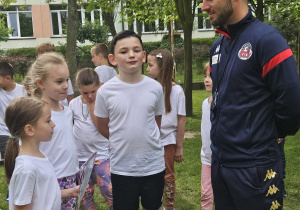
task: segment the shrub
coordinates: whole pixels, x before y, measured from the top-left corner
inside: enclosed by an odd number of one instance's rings
[[[32,63],[34,62],[35,58],[26,57],[22,56],[18,56],[20,57],[1,57],[0,59],[1,63],[3,61],[5,61],[9,63],[13,66],[15,72],[14,79],[18,82],[22,81]]]

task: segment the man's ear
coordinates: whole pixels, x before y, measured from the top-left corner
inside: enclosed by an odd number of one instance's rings
[[[29,124],[28,124],[24,127],[24,131],[27,136],[33,136],[34,134],[34,128]]]
[[[109,54],[108,57],[109,61],[113,66],[117,66],[117,63],[113,54]]]
[[[43,90],[44,88],[44,83],[41,78],[37,78],[35,81],[35,82],[39,88]]]

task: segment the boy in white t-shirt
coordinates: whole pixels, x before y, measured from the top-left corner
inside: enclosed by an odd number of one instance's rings
[[[109,80],[117,75],[117,73],[115,69],[109,65],[108,59],[109,51],[107,45],[103,43],[99,43],[97,44],[91,48],[91,51],[92,61],[96,67],[95,70],[97,73],[99,77],[100,81],[100,86],[102,85]]]
[[[111,53],[109,56],[110,63],[118,66],[119,74],[99,88],[97,93],[94,112],[96,117],[97,127],[100,133],[109,140],[111,161],[111,176],[114,202],[113,205],[114,210],[126,210],[139,209],[139,197],[141,197],[141,203],[144,209],[151,210],[161,210],[164,181],[165,168],[163,147],[160,143],[160,133],[161,117],[164,112],[164,97],[162,86],[156,81],[141,74],[141,67],[146,58],[146,54],[143,50],[141,38],[134,31],[122,31],[114,37],[111,43]]]
[[[13,99],[18,98],[16,97],[26,96],[26,92],[24,86],[19,84],[15,83],[13,79],[14,71],[12,65],[6,62],[0,62],[0,154],[0,159],[3,160],[8,139],[9,139],[10,133],[4,121],[5,112],[7,107]],[[7,201],[8,199],[8,195],[6,199]]]

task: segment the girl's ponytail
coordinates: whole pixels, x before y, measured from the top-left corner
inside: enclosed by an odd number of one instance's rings
[[[10,136],[6,146],[5,156],[4,157],[4,163],[5,173],[6,179],[8,184],[9,183],[12,176],[15,165],[15,160],[18,155],[19,149],[19,140],[16,138],[12,136]]]

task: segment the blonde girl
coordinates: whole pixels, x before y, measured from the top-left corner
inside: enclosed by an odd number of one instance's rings
[[[86,68],[78,71],[76,78],[76,85],[81,95],[77,97],[70,102],[69,106],[73,113],[74,124],[73,128],[80,167],[86,161],[87,161],[91,154],[97,151],[97,156],[95,160],[93,171],[100,191],[106,202],[110,210],[113,210],[112,193],[112,188],[110,170],[109,147],[109,141],[99,133],[95,125],[95,120],[94,109],[97,90],[100,88],[100,81],[97,72],[90,68]],[[94,180],[92,175],[89,181],[90,188],[87,197],[82,200],[82,202],[84,209],[95,209],[93,196],[94,192]]]
[[[55,176],[54,168],[46,156],[39,149],[40,142],[50,142],[55,125],[51,120],[51,113],[49,105],[45,102],[35,98],[27,97],[20,97],[12,101],[6,110],[5,117],[5,122],[11,134],[7,146],[5,156],[5,167],[6,179],[10,182],[9,191],[9,210],[13,209],[17,210],[22,209],[42,209],[44,210],[59,209],[61,205],[61,198],[73,196],[78,196],[79,186],[73,188],[60,191]],[[19,138],[21,141],[21,145],[19,148]]]
[[[183,160],[183,143],[185,128],[185,117],[186,113],[185,106],[185,96],[182,87],[172,81],[173,71],[173,59],[171,53],[167,50],[159,49],[151,52],[148,56],[148,64],[147,71],[149,76],[161,83],[164,91],[165,103],[165,113],[162,117],[161,128],[161,142],[164,147],[165,155],[164,154],[166,167],[164,193],[165,191],[165,203],[167,209],[174,209],[175,201],[175,178],[174,161],[181,163]]]
[[[45,53],[38,56],[36,61],[33,64],[30,69],[29,75],[31,75],[33,83],[33,95],[44,100],[49,104],[53,121],[56,126],[53,135],[52,141],[48,142],[41,142],[40,147],[41,151],[46,155],[54,167],[58,183],[61,189],[68,189],[76,186],[76,174],[78,171],[78,159],[76,153],[76,148],[73,130],[73,121],[72,112],[70,108],[62,105],[58,102],[67,98],[67,94],[69,75],[69,70],[63,56],[55,52]],[[75,197],[62,200],[62,209],[75,209],[76,201]]]
[[[210,134],[211,127],[210,114],[210,110],[212,99],[211,95],[203,101],[202,106],[201,132],[202,143],[201,154],[202,169],[201,172],[201,206],[203,210],[213,210],[213,200],[214,202],[213,191],[211,181],[211,158],[212,152],[210,148],[211,143]],[[204,67],[204,72],[203,70],[204,78],[204,83],[206,91],[211,94],[212,92],[212,80],[210,74],[209,62],[207,62]]]

